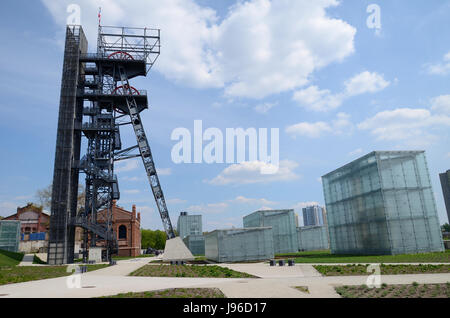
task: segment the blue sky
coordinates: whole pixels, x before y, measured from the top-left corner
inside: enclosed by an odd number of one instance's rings
[[[3,42],[0,63],[0,110],[0,144],[3,154],[0,158],[0,215],[8,215],[35,198],[36,190],[46,187],[52,179],[67,4],[74,3],[81,5],[81,21],[90,42],[90,51],[95,52],[97,9],[101,5],[104,25],[161,27],[162,54],[147,78],[134,81],[133,86],[149,91],[150,109],[142,114],[174,226],[180,211],[203,214],[204,230],[242,225],[242,216],[261,208],[295,208],[298,213],[309,202],[324,203],[320,176],[373,150],[425,150],[441,223],[447,222],[438,173],[449,169],[450,92],[448,85],[450,70],[450,1],[322,1],[284,0],[221,1],[203,0],[134,1],[110,0],[32,1],[18,0],[1,5],[0,34]],[[176,127],[185,127],[192,131],[194,120],[202,120],[204,128],[216,127],[225,132],[225,128],[280,128],[280,173],[266,178],[258,175],[252,164],[174,164],[171,158],[171,149],[177,143],[169,138]],[[142,227],[156,229],[162,226],[141,161],[130,162],[117,165],[122,198],[118,204],[129,209],[134,202],[142,213]],[[374,2],[381,8],[381,30],[368,29],[366,7]],[[132,145],[134,137],[130,130],[123,132],[124,144]]]

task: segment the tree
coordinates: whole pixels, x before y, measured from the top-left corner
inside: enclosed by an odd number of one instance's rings
[[[36,196],[41,206],[45,209],[49,210],[51,207],[52,187],[51,183],[50,185],[43,189],[41,189],[36,192]]]
[[[50,185],[43,189],[41,189],[36,192],[36,196],[41,206],[45,209],[50,210],[51,206],[52,194],[52,184],[50,184]],[[85,202],[85,188],[84,186],[80,184],[78,188],[77,205],[77,211],[78,211],[82,208],[84,208]]]
[[[446,232],[450,232],[450,224],[448,223],[445,224],[441,226],[442,231]]]
[[[143,249],[152,248],[160,250],[164,249],[166,240],[166,233],[163,231],[158,230],[152,231],[154,230],[141,229],[141,246]]]

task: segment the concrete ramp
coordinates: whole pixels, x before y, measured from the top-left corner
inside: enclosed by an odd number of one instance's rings
[[[191,252],[190,251],[183,242],[180,237],[176,237],[174,238],[166,241],[165,249],[164,251],[163,258],[162,256],[163,261],[182,260],[186,261],[195,259]]]

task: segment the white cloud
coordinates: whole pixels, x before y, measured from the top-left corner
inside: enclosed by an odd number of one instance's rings
[[[158,175],[164,176],[165,175],[171,175],[172,173],[172,172],[171,168],[157,168],[157,171]]]
[[[127,190],[122,191],[127,194],[136,194],[140,193],[140,190],[136,189],[131,189]]]
[[[259,104],[256,106],[254,108],[255,111],[262,114],[266,114],[269,110],[278,105],[278,103],[261,103],[263,104]]]
[[[311,86],[307,88],[295,92],[293,96],[293,100],[297,102],[302,106],[310,110],[317,111],[326,111],[334,109],[340,107],[342,103],[343,99],[343,95],[339,94],[334,95],[328,90],[321,90],[316,86]]]
[[[340,107],[345,100],[351,97],[367,93],[375,93],[384,89],[390,85],[390,82],[385,80],[383,76],[375,72],[365,71],[356,75],[350,79],[344,82],[345,89],[342,93],[332,94],[328,89],[321,90],[316,86],[309,86],[308,88],[296,91],[293,96],[293,100],[297,102],[300,106],[313,111],[328,111]]]
[[[271,201],[264,198],[247,198],[243,196],[239,196],[234,199],[229,201],[242,204],[259,205],[264,205],[269,206],[277,204],[277,202]]]
[[[303,122],[290,126],[286,127],[286,132],[294,137],[298,135],[300,136],[304,136],[312,138],[317,138],[321,136],[325,133],[333,132],[331,127],[328,123],[320,121],[322,122],[317,122],[313,123]]]
[[[260,174],[265,169],[270,169],[271,165],[260,161],[244,162],[231,165],[226,168],[217,176],[211,180],[206,180],[206,182],[215,185],[226,185],[230,184],[239,185],[247,184],[266,183],[286,181],[291,181],[300,177],[293,171],[298,167],[298,163],[288,160],[281,160],[277,173],[273,174]]]
[[[177,198],[172,198],[174,199],[168,199],[165,201],[169,204],[173,204],[173,205],[186,203],[188,201],[186,200],[185,200]]]
[[[349,156],[353,157],[359,155],[363,152],[363,149],[361,148],[357,148],[359,149],[356,149],[348,153],[348,157]]]
[[[449,115],[450,117],[450,95],[443,95],[435,97],[431,101],[431,109],[436,112],[440,114]]]
[[[426,138],[427,141],[431,141],[436,139],[436,137],[428,131],[430,130],[450,126],[450,116],[438,116],[434,115],[427,109],[398,108],[390,111],[383,111],[368,119],[359,124],[358,127],[361,130],[367,130],[379,140],[392,141],[421,139]]]
[[[196,205],[192,205],[187,208],[187,211],[195,213],[212,214],[219,214],[224,212],[228,208],[228,204],[224,202],[219,202],[221,203],[213,203]]]
[[[426,68],[428,73],[432,75],[446,75],[450,73],[450,52],[449,52],[443,57],[443,61],[439,63],[435,64],[431,64],[431,63],[425,65]]]
[[[134,170],[140,167],[139,160],[135,159],[129,159],[127,160],[118,162],[115,166],[115,171],[116,173],[129,172]]]
[[[291,0],[277,1],[261,0],[239,1],[230,8],[225,18],[219,22],[216,12],[210,8],[199,5],[192,0],[166,0],[162,6],[160,1],[134,0],[132,6],[128,0],[111,0],[107,2],[100,0],[80,0],[82,15],[82,22],[89,37],[92,47],[96,42],[97,19],[88,17],[95,17],[99,6],[102,6],[102,17],[104,25],[144,26],[162,28],[162,54],[154,68],[173,81],[196,87],[223,87],[226,96],[237,97],[262,98],[269,95],[296,89],[308,83],[308,79],[314,71],[331,63],[341,61],[354,52],[354,40],[356,29],[343,20],[328,17],[326,9],[340,4],[337,0],[310,1],[306,0]],[[42,0],[58,24],[64,26],[67,18],[66,8],[73,0],[54,1],[50,0]]]
[[[343,113],[338,113],[336,118],[331,123],[327,123],[322,121],[313,123],[303,122],[289,126],[285,129],[286,133],[290,134],[294,138],[297,136],[301,136],[313,138],[317,138],[322,136],[326,134],[332,134],[336,135],[349,134],[353,131],[353,124],[350,120],[350,115]]]
[[[17,211],[17,207],[19,206],[17,203],[8,201],[2,201],[4,202],[0,202],[0,216],[5,216],[3,217],[9,216],[16,213]]]
[[[383,76],[375,72],[370,72],[366,71],[359,74],[348,80],[344,83],[345,87],[345,94],[347,97],[359,95],[367,93],[375,93],[384,89],[390,85],[390,82],[385,80]]]

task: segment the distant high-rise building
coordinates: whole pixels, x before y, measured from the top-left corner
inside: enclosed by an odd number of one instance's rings
[[[177,231],[180,238],[183,239],[187,236],[192,235],[202,235],[202,216],[200,215],[190,215],[189,216],[187,212],[181,212],[177,223]]]
[[[304,226],[319,226],[324,225],[324,219],[325,213],[323,208],[317,205],[313,206],[310,206],[302,209],[303,212],[303,216]]]
[[[450,170],[448,170],[444,173],[440,174],[440,178],[444,199],[447,213],[449,224],[450,222]]]
[[[440,251],[444,250],[435,201],[424,151],[375,151],[329,173],[322,177],[326,206],[331,252],[337,254],[401,254]]]

